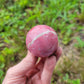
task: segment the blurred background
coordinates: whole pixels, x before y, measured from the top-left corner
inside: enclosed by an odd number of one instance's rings
[[[59,61],[58,62],[53,74],[52,81],[52,83],[50,84],[84,84],[84,0],[0,0],[0,84],[1,84],[4,77],[8,68],[16,64],[22,60],[22,58],[24,58],[27,52],[25,41],[26,35],[29,30],[34,26],[39,24],[43,24],[51,26],[57,32],[59,40],[59,44],[62,48],[63,49],[63,53]]]

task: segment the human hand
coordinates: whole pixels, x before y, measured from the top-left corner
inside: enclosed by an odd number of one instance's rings
[[[62,52],[62,48],[61,50],[60,46],[55,54],[57,56],[53,56],[45,58],[41,58],[39,62],[36,61],[39,59],[28,51],[28,53],[26,57],[18,64],[13,67],[9,68],[2,84],[49,84],[51,83],[51,79],[53,71],[57,61],[59,58]]]

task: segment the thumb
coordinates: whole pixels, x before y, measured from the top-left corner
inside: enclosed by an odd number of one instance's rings
[[[32,55],[34,54],[31,54],[28,50],[28,53],[26,57],[19,63],[13,67],[11,67],[8,71],[8,73],[13,74],[17,74],[24,75],[27,71],[31,69],[35,66],[37,59],[38,58]]]

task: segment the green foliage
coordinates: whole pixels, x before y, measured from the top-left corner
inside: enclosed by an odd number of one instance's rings
[[[16,2],[19,6],[19,7],[23,8],[29,4],[28,2],[30,1],[27,0],[16,0]]]
[[[67,84],[80,84],[80,79],[73,80],[69,79],[69,75],[67,73],[64,78],[63,76],[63,81]]]
[[[78,17],[77,13],[79,13],[79,9],[81,9],[81,13],[79,17],[80,19],[83,18],[83,12],[84,4],[82,3],[78,0],[42,0],[44,1],[38,0],[0,0],[0,82],[1,84],[4,77],[6,70],[7,72],[8,67],[17,63],[20,59],[24,57],[26,53],[25,40],[26,35],[27,31],[31,29],[34,26],[40,24],[45,24],[50,26],[55,29],[58,34],[59,38],[61,39],[63,44],[69,44],[72,39],[73,35],[77,32],[83,29],[83,26],[77,24],[75,18]],[[82,49],[84,46],[84,42],[79,38],[77,38],[78,43],[76,43],[76,45],[77,47]],[[70,80],[67,75],[62,79],[65,80],[65,79],[70,81],[74,84],[79,84],[78,81],[80,80]],[[69,64],[68,67],[70,66]]]
[[[45,0],[44,1],[45,5],[44,8],[41,9],[43,13],[41,15],[39,19],[38,17],[38,21],[42,24],[46,24],[52,26],[55,30],[60,32],[60,38],[64,39],[63,40],[63,43],[66,44],[67,44],[71,41],[71,37],[74,32],[72,32],[74,27],[77,25],[73,22],[73,19],[77,16],[78,8],[77,10],[78,4],[78,0],[72,0],[74,1],[68,0],[67,1],[65,0],[61,1],[63,0],[47,0],[49,1]],[[75,10],[72,12],[74,13],[70,13],[73,11],[72,10]],[[76,10],[73,9],[75,8]]]
[[[83,48],[84,48],[84,42],[81,38],[77,37],[76,38],[76,39],[78,43],[75,44],[76,47],[80,49]]]
[[[0,84],[2,82],[4,77],[2,76],[4,76],[4,72],[3,69],[5,66],[4,62],[2,63],[0,63]],[[1,56],[0,58],[1,60]]]
[[[81,14],[79,16],[80,21],[84,23],[84,3],[82,3],[81,6]]]

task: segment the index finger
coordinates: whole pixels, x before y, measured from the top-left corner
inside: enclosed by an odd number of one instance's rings
[[[27,71],[31,69],[35,66],[37,59],[38,58],[31,53],[29,52],[31,51],[28,51],[27,56],[19,63],[13,67],[8,70],[9,73],[12,74],[23,74],[24,75]]]

